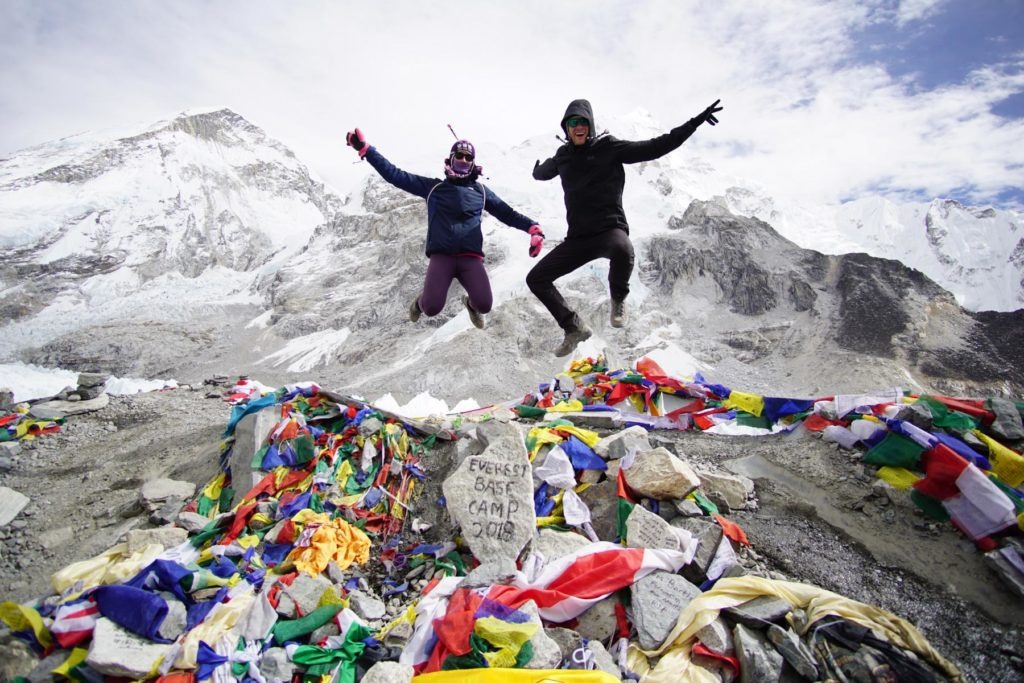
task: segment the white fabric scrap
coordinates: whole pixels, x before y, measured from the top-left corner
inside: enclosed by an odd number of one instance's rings
[[[376,455],[376,449],[371,439],[366,439],[365,441],[360,463],[360,468],[362,472],[367,472],[372,467],[374,459]]]
[[[849,429],[845,427],[837,425],[828,425],[822,432],[822,436],[825,441],[834,442],[846,449],[853,449],[861,439]],[[864,421],[859,420],[854,423]]]
[[[556,445],[549,449],[542,463],[534,468],[534,475],[542,481],[559,489],[572,489],[576,484],[574,471],[569,457],[560,446]]]
[[[688,564],[693,561],[697,551],[699,543],[691,532],[682,528],[670,526],[670,529],[679,541],[679,548],[684,554],[684,564]]]
[[[903,396],[902,390],[898,387],[884,389],[872,394],[848,395],[836,395],[833,400],[835,407],[835,414],[840,418],[860,407],[874,406],[879,404],[894,403],[899,404]]]
[[[237,628],[240,636],[247,641],[262,641],[266,639],[278,619],[278,614],[269,601],[269,592],[265,589],[258,594],[248,610],[240,620]]]
[[[720,540],[719,545],[706,573],[709,580],[715,580],[722,576],[726,570],[730,567],[738,564],[738,558],[731,544],[724,535]]]
[[[956,481],[960,494],[943,501],[943,505],[952,518],[958,523],[974,541],[1013,525],[1016,521],[1014,506],[1007,496],[976,466],[969,464],[959,476]]]
[[[573,489],[569,488],[564,491],[562,500],[564,515],[567,523],[572,526],[578,527],[591,520],[591,514],[588,507]]]
[[[885,427],[879,423],[871,420],[864,419],[855,420],[850,424],[849,429],[860,441],[867,441],[879,431],[885,431]]]

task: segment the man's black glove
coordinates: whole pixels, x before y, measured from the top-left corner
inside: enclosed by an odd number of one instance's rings
[[[723,107],[718,106],[720,99],[715,101],[712,105],[708,107],[700,114],[696,117],[699,121],[708,123],[711,125],[715,125],[719,122],[714,114],[722,110]]]

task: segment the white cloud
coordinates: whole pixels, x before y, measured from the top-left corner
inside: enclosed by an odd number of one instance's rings
[[[942,5],[947,4],[947,0],[902,0],[898,3],[896,21],[898,25],[902,26],[912,22],[924,20],[934,15],[941,10]]]
[[[367,171],[344,146],[344,132],[357,125],[400,165],[422,170],[438,163],[451,141],[446,123],[475,142],[509,147],[537,134],[552,134],[569,99],[590,98],[599,122],[643,106],[667,128],[680,124],[720,97],[724,103],[720,127],[700,130],[685,149],[734,174],[752,179],[780,194],[831,202],[877,187],[939,195],[972,184],[980,202],[1019,182],[1021,122],[990,115],[989,107],[1024,87],[1019,68],[981,68],[963,83],[930,92],[888,74],[883,63],[858,62],[858,37],[877,21],[901,25],[939,17],[944,3],[841,0],[822,2],[723,0],[715,2],[593,0],[583,5],[532,0],[486,3],[458,0],[440,5],[413,1],[324,3],[226,2],[7,2],[0,4],[0,154],[83,130],[150,122],[192,107],[229,106],[264,129],[335,185],[346,185]]]

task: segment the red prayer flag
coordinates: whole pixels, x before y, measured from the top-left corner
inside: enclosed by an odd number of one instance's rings
[[[731,521],[720,515],[715,515],[715,519],[722,528],[725,536],[734,541],[743,545],[747,546],[751,545],[745,533],[739,525]]]
[[[921,466],[926,476],[912,485],[921,493],[937,500],[945,500],[957,494],[959,490],[956,484],[956,480],[968,465],[966,460],[950,448],[944,444],[940,443],[921,454]]]

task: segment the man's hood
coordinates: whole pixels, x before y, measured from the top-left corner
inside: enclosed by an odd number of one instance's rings
[[[591,105],[587,99],[578,99],[570,102],[560,123],[561,134],[568,135],[565,126],[567,120],[575,116],[586,118],[590,122],[588,138],[594,138],[596,134],[596,126]]]

